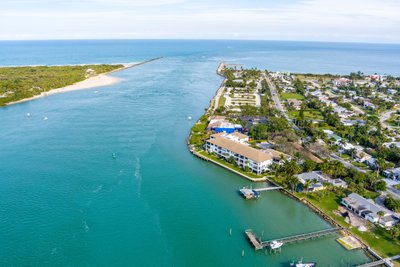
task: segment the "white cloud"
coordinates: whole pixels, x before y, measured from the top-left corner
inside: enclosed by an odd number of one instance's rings
[[[116,8],[111,9],[98,9],[99,5],[110,3],[106,0],[83,0],[83,4],[93,3],[97,8],[65,10],[42,11],[38,12],[29,10],[6,10],[0,11],[0,39],[29,38],[207,38],[219,38],[302,40],[337,41],[388,42],[400,42],[400,15],[400,3],[393,0],[354,0],[350,1],[340,0],[304,0],[290,4],[272,6],[267,3],[263,7],[259,8],[249,5],[244,8],[237,5],[233,2],[227,6],[222,4],[217,5],[179,0],[156,0],[151,3],[151,7],[141,6],[146,2],[138,0],[116,0],[112,2]]]

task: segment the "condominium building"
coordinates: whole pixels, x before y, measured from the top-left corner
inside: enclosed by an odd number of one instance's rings
[[[231,140],[220,135],[213,135],[211,139],[205,141],[205,149],[210,153],[214,153],[220,157],[226,160],[232,157],[238,165],[243,168],[247,166],[256,174],[260,174],[268,170],[268,168],[273,162],[273,156],[270,154],[268,154],[237,141]]]

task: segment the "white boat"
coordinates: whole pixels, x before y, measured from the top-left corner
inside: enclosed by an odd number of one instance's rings
[[[283,243],[275,240],[270,243],[270,248],[272,249],[276,249],[280,248],[283,244]]]
[[[44,120],[48,120],[48,117],[44,117]]]
[[[303,263],[303,261],[301,260],[296,263],[293,262],[289,265],[292,267],[312,267],[316,266],[316,263],[314,262],[309,262]]]

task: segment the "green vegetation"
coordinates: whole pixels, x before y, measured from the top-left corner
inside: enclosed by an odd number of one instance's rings
[[[393,211],[399,212],[400,210],[400,200],[396,199],[395,200],[392,196],[388,196],[385,200],[385,202],[384,203],[387,208]]]
[[[303,119],[308,120],[321,120],[324,118],[319,110],[308,109],[304,109],[306,110],[303,110]],[[297,110],[293,110],[288,112],[289,117],[292,118],[298,119],[301,118],[301,111]]]
[[[23,67],[0,67],[0,106],[12,102],[31,97],[50,90],[67,86],[86,79],[89,76],[107,72],[123,67],[123,65],[85,65],[81,66],[45,66]],[[94,70],[89,72],[88,69]]]
[[[380,254],[386,257],[396,255],[400,253],[400,242],[397,237],[393,238],[391,231],[388,231],[383,228],[379,227],[375,227],[371,225],[373,231],[367,232],[361,232],[354,228],[349,229],[353,234],[365,242],[369,246],[374,250]],[[344,196],[343,193],[337,192],[328,191],[324,192],[320,191],[320,192],[305,194],[297,194],[301,197],[304,197],[326,213],[341,225],[347,229],[349,225],[345,222],[344,217],[337,215],[333,211],[338,209],[340,201],[342,196]]]
[[[208,117],[207,115],[203,115],[199,120],[192,128],[190,137],[189,142],[192,146],[193,145],[198,148],[201,148],[204,142],[208,137],[207,131],[206,130],[208,121]]]
[[[214,155],[207,153],[209,152],[204,151],[200,151],[199,153],[204,156],[213,160],[223,165],[240,173],[254,179],[258,179],[263,178],[263,175],[257,175],[249,171],[246,171],[239,167],[234,165],[234,164],[227,162],[221,159]]]
[[[304,100],[305,99],[303,95],[295,93],[281,93],[281,97],[283,100],[290,99]]]

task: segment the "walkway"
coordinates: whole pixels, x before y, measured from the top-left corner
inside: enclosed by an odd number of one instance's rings
[[[282,243],[285,244],[313,239],[329,235],[336,233],[341,230],[343,229],[341,228],[330,228],[332,229],[328,229],[309,233],[291,236],[286,237],[262,242],[263,246],[269,246],[272,241],[277,241]]]
[[[256,250],[262,249],[264,247],[270,247],[270,244],[274,241],[276,241],[285,244],[313,239],[333,234],[337,233],[339,231],[343,230],[343,228],[332,228],[328,229],[314,232],[297,235],[290,236],[282,238],[265,241],[261,241],[261,239],[256,236],[254,232],[250,229],[246,230],[245,233]]]
[[[388,266],[394,266],[394,264],[390,261],[400,259],[400,255],[398,255],[391,257],[387,258],[372,262],[361,265],[356,266],[359,267],[370,267],[383,265]]]

